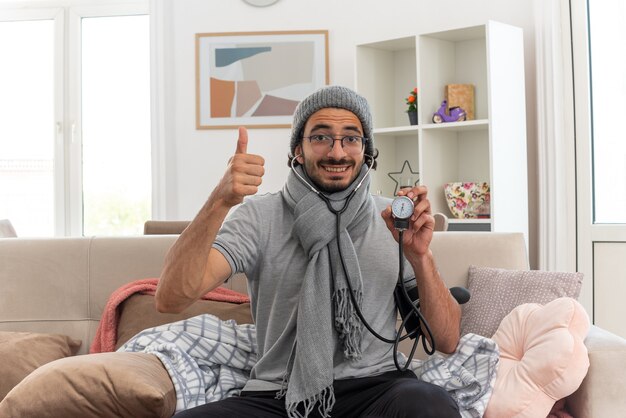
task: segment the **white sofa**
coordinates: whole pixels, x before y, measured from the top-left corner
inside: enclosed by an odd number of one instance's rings
[[[22,238],[0,239],[0,331],[20,331],[63,334],[83,341],[79,354],[87,353],[109,295],[121,285],[140,278],[159,277],[165,253],[178,236],[172,235],[105,238],[101,237],[36,239]],[[585,342],[589,351],[590,367],[587,376],[578,390],[568,398],[568,408],[576,418],[623,417],[626,410],[626,340],[593,326]],[[441,275],[449,286],[466,286],[469,265],[519,269],[528,269],[527,252],[522,234],[472,232],[436,232],[432,247]],[[224,285],[240,292],[246,292],[245,278],[237,277]]]

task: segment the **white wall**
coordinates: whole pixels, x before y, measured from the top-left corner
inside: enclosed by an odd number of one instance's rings
[[[330,83],[354,87],[355,44],[378,40],[481,24],[491,19],[520,27],[524,30],[529,171],[530,233],[530,250],[531,266],[535,266],[536,214],[536,157],[534,16],[531,2],[515,0],[450,0],[443,2],[428,0],[282,0],[269,8],[255,8],[239,0],[153,0],[153,13],[162,36],[159,46],[163,59],[161,67],[164,83],[159,93],[165,121],[161,121],[164,158],[161,168],[160,205],[163,209],[161,219],[190,219],[195,215],[221,177],[228,161],[235,148],[237,130],[195,130],[195,33],[209,32],[325,29],[329,31]],[[250,131],[249,152],[262,155],[266,160],[266,174],[260,191],[275,191],[281,188],[288,171],[287,162],[289,129],[256,129]]]

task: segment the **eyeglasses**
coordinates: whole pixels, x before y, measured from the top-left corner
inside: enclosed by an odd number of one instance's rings
[[[359,154],[363,150],[364,146],[368,139],[364,137],[351,135],[336,138],[331,135],[319,134],[317,135],[312,135],[307,137],[303,137],[303,139],[308,139],[311,145],[312,149],[316,154],[323,155],[328,153],[333,147],[335,141],[341,141],[342,148],[346,154],[353,155]]]

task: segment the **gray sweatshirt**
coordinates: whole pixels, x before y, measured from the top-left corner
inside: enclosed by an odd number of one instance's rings
[[[231,267],[232,273],[246,273],[253,317],[257,328],[259,358],[251,373],[251,379],[243,390],[279,390],[296,334],[296,315],[301,282],[309,261],[296,238],[292,236],[293,215],[283,199],[281,192],[259,196],[248,197],[225,221],[213,246],[225,256]],[[387,228],[380,213],[392,200],[374,195],[376,210],[371,215],[371,225],[362,236],[351,237],[359,260],[363,283],[363,298],[362,309],[365,318],[375,331],[387,338],[394,339],[397,323],[393,293],[398,274],[398,245]],[[334,380],[376,375],[395,369],[393,358],[393,345],[380,341],[364,328],[362,343],[362,358],[357,361],[346,361],[339,349],[334,355]],[[415,276],[413,270],[405,259],[404,275],[406,279]],[[335,216],[328,211],[327,222],[336,222]]]

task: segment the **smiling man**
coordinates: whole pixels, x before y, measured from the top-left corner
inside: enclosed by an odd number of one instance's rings
[[[358,117],[349,110],[337,108],[324,108],[317,111],[310,116],[304,128],[304,136],[301,137],[302,141],[296,146],[295,151],[298,156],[296,159],[299,164],[304,164],[306,173],[321,191],[328,193],[336,192],[346,189],[358,175],[364,159],[364,144],[370,139],[364,136],[362,125]],[[300,137],[292,137],[292,143],[298,143]]]
[[[389,199],[369,194],[369,171],[376,163],[371,114],[366,99],[346,87],[328,86],[303,99],[295,111],[291,135],[289,163],[292,169],[281,192],[255,196],[265,171],[263,157],[247,153],[248,132],[240,127],[235,155],[231,159],[225,174],[194,220],[169,250],[156,294],[157,308],[164,312],[179,312],[238,272],[246,273],[257,333],[258,359],[240,395],[180,412],[176,417],[331,417],[460,417],[456,402],[441,388],[418,380],[413,372],[395,370],[393,346],[373,335],[361,322],[359,311],[372,329],[386,340],[395,338],[396,308],[393,293],[399,275],[397,233],[393,226]],[[429,325],[440,352],[454,352],[459,339],[460,308],[439,276],[430,248],[434,224],[426,187],[420,186],[400,191],[415,202],[414,211],[404,235],[405,279],[418,287],[422,313]]]

